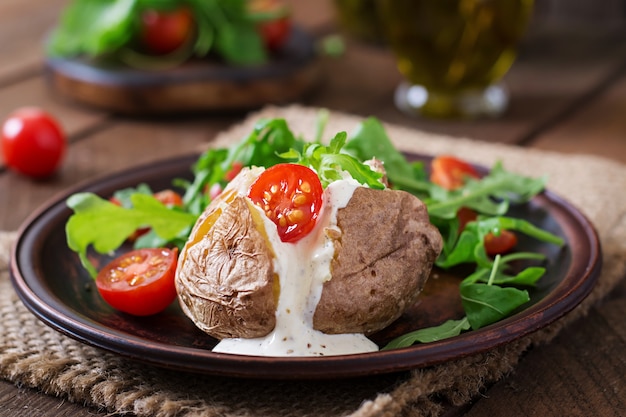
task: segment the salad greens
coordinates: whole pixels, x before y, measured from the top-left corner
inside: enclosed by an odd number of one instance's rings
[[[117,248],[138,228],[151,227],[150,232],[135,242],[137,247],[172,245],[182,246],[196,219],[210,202],[209,189],[226,186],[229,171],[238,166],[272,166],[279,163],[292,162],[309,166],[317,172],[324,187],[347,172],[360,183],[373,188],[382,188],[381,174],[363,162],[375,158],[383,162],[391,187],[413,193],[426,204],[431,221],[441,232],[444,243],[441,254],[435,263],[438,268],[447,269],[460,265],[473,265],[475,270],[461,281],[459,289],[465,316],[457,320],[450,320],[440,325],[408,333],[390,342],[384,349],[390,349],[452,337],[470,329],[478,329],[507,317],[530,300],[528,291],[545,273],[544,254],[531,252],[516,252],[491,258],[485,251],[484,239],[487,234],[499,235],[503,230],[512,230],[537,240],[557,245],[565,244],[561,238],[537,227],[525,220],[505,216],[510,206],[528,201],[545,187],[545,178],[529,178],[506,171],[499,162],[482,179],[469,179],[463,187],[453,190],[446,190],[429,181],[427,169],[422,162],[410,162],[393,146],[382,124],[375,117],[364,120],[351,135],[339,132],[325,145],[322,140],[327,114],[321,112],[314,141],[308,141],[293,134],[284,118],[259,120],[248,136],[231,148],[211,149],[202,154],[192,168],[193,180],[174,179],[173,184],[184,190],[183,207],[166,207],[151,196],[152,191],[144,184],[134,189],[120,190],[115,196],[123,204],[119,206],[92,194],[82,193],[70,197],[66,204],[75,211],[66,227],[68,246],[78,253],[83,264],[93,276],[97,272],[86,254],[90,246],[99,253],[107,253]],[[478,217],[461,228],[457,213],[464,206],[478,212]]]
[[[94,278],[98,272],[87,257],[88,246],[92,245],[98,253],[108,253],[120,247],[124,241],[138,229],[147,224],[151,227],[153,232],[166,241],[172,241],[187,229],[189,232],[198,217],[190,213],[168,208],[151,195],[140,191],[129,196],[131,207],[122,207],[101,198],[92,193],[78,193],[68,197],[67,204],[75,213],[71,216],[66,225],[68,247],[78,253],[82,264]]]
[[[250,65],[263,63],[269,58],[260,36],[255,28],[255,20],[247,13],[246,0],[73,0],[64,10],[58,25],[53,32],[47,46],[47,52],[54,57],[73,57],[77,56],[98,57],[110,57],[125,61],[132,60],[135,64],[150,58],[139,53],[134,43],[140,28],[140,12],[147,9],[168,10],[184,5],[191,9],[195,20],[196,34],[192,44],[176,55],[169,58],[179,63],[193,55],[203,57],[211,53],[215,53],[231,64]]]

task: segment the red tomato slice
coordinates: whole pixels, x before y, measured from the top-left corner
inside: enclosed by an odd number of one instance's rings
[[[7,166],[20,173],[35,178],[43,178],[52,175],[60,165],[66,149],[66,137],[57,121],[48,113],[38,108],[32,107],[19,108],[8,116],[3,124],[0,139],[1,149]]]
[[[484,243],[486,253],[490,256],[501,255],[509,252],[516,246],[517,242],[517,236],[513,232],[506,230],[501,230],[499,236],[492,233],[489,233],[485,236]]]
[[[140,42],[148,53],[155,55],[162,55],[170,53],[181,47],[192,34],[194,26],[194,21],[191,11],[186,7],[179,7],[172,10],[145,9],[141,14],[140,36]]]
[[[144,316],[155,314],[163,310],[172,303],[176,296],[176,291],[174,281],[177,259],[177,249],[155,248],[147,248],[132,251],[122,255],[105,266],[98,274],[96,280],[96,285],[101,296],[107,303],[116,309],[133,315]]]
[[[433,159],[431,163],[431,173],[430,180],[441,187],[449,190],[453,190],[464,185],[467,177],[479,178],[480,176],[476,169],[468,163],[455,157],[443,155]]]
[[[262,208],[266,215],[276,224],[279,236],[283,242],[296,242],[308,234],[314,227],[322,206],[323,189],[317,174],[306,166],[285,163],[276,165],[265,170],[255,181],[250,188],[248,196],[255,204]]]

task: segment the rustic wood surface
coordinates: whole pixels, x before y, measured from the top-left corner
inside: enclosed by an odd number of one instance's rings
[[[314,94],[301,99],[301,103],[364,115],[374,115],[385,121],[434,132],[565,152],[598,155],[626,163],[626,32],[620,20],[609,25],[586,21],[594,30],[581,30],[569,24],[553,25],[554,16],[537,15],[520,50],[519,58],[506,78],[513,97],[509,112],[499,120],[455,122],[427,121],[409,117],[394,108],[392,98],[394,88],[401,79],[391,54],[385,48],[349,40],[343,56],[322,58],[323,82]],[[47,87],[43,67],[42,40],[55,22],[66,0],[4,0],[0,8],[0,119],[19,106],[35,105],[45,108],[60,120],[71,142],[63,167],[53,179],[36,182],[7,171],[0,158],[0,230],[15,230],[30,212],[58,192],[76,183],[141,163],[188,152],[209,141],[217,132],[246,117],[242,112],[153,119],[123,117],[70,104],[53,95]],[[591,310],[588,316],[566,330],[551,343],[534,349],[525,356],[514,373],[488,389],[474,403],[460,409],[449,409],[446,416],[626,416],[626,320],[626,280],[606,300]],[[108,414],[0,381],[0,416],[104,416]],[[295,21],[320,38],[338,31],[331,0],[308,2],[291,0]]]

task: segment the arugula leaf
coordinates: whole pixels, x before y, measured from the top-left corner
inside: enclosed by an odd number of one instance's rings
[[[440,325],[420,329],[403,335],[394,339],[384,346],[382,350],[392,349],[411,346],[416,343],[427,343],[456,336],[465,331],[471,329],[475,330],[501,320],[509,315],[516,309],[530,300],[528,292],[517,288],[498,286],[504,284],[533,285],[544,274],[545,268],[531,267],[527,268],[515,276],[507,276],[502,273],[507,264],[499,254],[490,268],[480,268],[461,282],[460,289],[462,303],[466,316],[458,320],[448,320]]]
[[[498,267],[498,274],[492,279],[492,283],[496,285],[534,286],[537,282],[545,273],[545,268],[533,266],[525,268],[516,275],[508,275],[504,273],[504,269],[508,266],[503,257],[502,261]],[[491,274],[491,269],[485,268],[479,268],[475,272],[464,279],[463,282],[467,284],[472,283],[481,282],[485,283],[489,281]],[[539,258],[543,259],[543,256],[531,256],[536,259]]]
[[[67,198],[67,205],[75,212],[69,219],[66,225],[66,232],[68,247],[78,253],[82,264],[94,279],[97,274],[97,270],[87,257],[87,249],[91,244],[98,253],[107,253],[116,249],[140,227],[151,227],[157,235],[167,240],[176,238],[181,231],[191,226],[195,223],[197,216],[167,207],[150,195],[138,193],[131,196],[132,208],[124,208],[103,199],[92,193],[77,193]]]
[[[469,284],[461,284],[460,289],[462,304],[472,329],[476,330],[487,325],[498,321],[506,317],[517,308],[530,300],[529,295],[527,291],[511,287],[501,287],[496,285],[492,285],[479,283],[473,283]]]
[[[312,143],[306,144],[302,154],[292,149],[288,152],[279,155],[282,157],[289,158],[298,157],[297,163],[311,167],[317,172],[324,189],[331,183],[343,178],[341,171],[345,171],[349,173],[351,177],[360,183],[374,189],[385,189],[384,185],[380,180],[383,175],[373,170],[367,165],[363,163],[353,156],[342,152],[342,150],[347,138],[346,132],[339,132],[330,142],[329,146],[325,146],[317,143]]]
[[[461,207],[466,207],[487,215],[498,216],[506,213],[511,202],[520,203],[528,201],[545,187],[545,178],[534,178],[524,177],[504,170],[500,162],[497,162],[488,175],[479,180],[469,179],[463,187],[449,191],[435,186],[430,190],[434,193],[426,201],[430,216],[452,219]]]
[[[229,148],[210,149],[202,154],[192,168],[194,179],[192,184],[180,179],[175,180],[175,184],[186,190],[183,198],[184,204],[188,211],[199,215],[209,203],[209,198],[205,191],[218,183],[223,188],[226,184],[225,174],[232,169],[235,162],[240,163],[244,166],[260,166],[269,167],[286,161],[284,157],[278,156],[291,150],[303,150],[305,141],[297,138],[289,128],[285,119],[276,118],[274,119],[262,119],[257,122],[250,133],[236,145]]]
[[[428,343],[452,337],[457,336],[462,332],[471,328],[467,317],[463,317],[462,319],[456,320],[448,320],[440,325],[421,329],[404,334],[392,340],[380,350],[388,350],[411,346],[416,343]]]
[[[444,248],[436,263],[440,268],[448,268],[463,263],[476,263],[479,265],[490,267],[492,262],[488,257],[484,248],[484,238],[489,233],[499,234],[499,230],[515,230],[541,241],[552,243],[560,246],[564,244],[563,239],[551,233],[537,227],[525,220],[521,219],[501,216],[497,217],[488,217],[481,216],[475,221],[468,223],[458,239],[451,244],[451,240],[444,241]]]
[[[410,191],[421,191],[430,190],[431,185],[427,183],[420,164],[412,164],[408,162],[404,155],[395,148],[388,136],[382,123],[377,119],[373,117],[369,117],[359,124],[355,130],[350,136],[345,146],[343,147],[344,151],[352,154],[358,159],[362,161],[368,160],[374,158],[383,161],[387,176],[391,184],[397,187]]]

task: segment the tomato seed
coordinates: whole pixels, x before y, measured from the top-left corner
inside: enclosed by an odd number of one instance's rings
[[[287,225],[287,219],[283,216],[281,216],[278,220],[279,226],[282,227],[286,227]]]
[[[301,206],[307,203],[308,198],[307,197],[305,194],[296,194],[292,199],[293,204],[297,206]]]
[[[311,185],[307,181],[303,181],[300,185],[300,190],[305,193],[310,193],[311,191]]]
[[[287,215],[287,217],[290,223],[295,223],[303,219],[304,217],[304,213],[302,210],[296,209],[295,210],[291,210]]]

